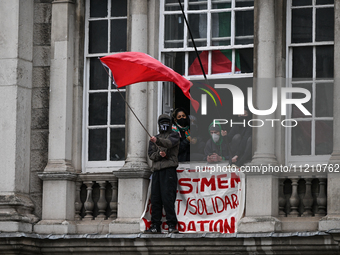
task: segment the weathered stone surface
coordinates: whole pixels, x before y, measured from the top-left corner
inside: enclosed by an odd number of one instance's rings
[[[47,108],[43,108],[41,109],[32,109],[32,121],[31,125],[32,129],[48,129],[49,123],[49,111]]]
[[[34,46],[33,49],[33,66],[50,66],[50,54],[51,56],[50,47],[48,46]]]
[[[35,46],[44,45],[50,45],[51,41],[51,25],[47,23],[36,23],[38,24],[34,24],[34,31],[33,38],[34,44]]]
[[[34,67],[33,70],[33,87],[49,87],[50,81],[50,68],[48,67]]]
[[[34,2],[39,2],[34,4],[34,22],[37,23],[51,23],[52,7],[51,2],[53,1],[49,0],[48,1],[44,0],[46,1],[36,1]]]
[[[31,167],[31,171],[43,171],[47,164],[48,157],[48,153],[47,151],[39,150],[32,150],[31,153],[31,164],[30,169]]]
[[[41,193],[42,191],[42,180],[38,177],[38,173],[36,172],[31,172],[30,175],[30,193]]]
[[[31,149],[35,150],[37,149],[46,150],[47,152],[48,148],[48,131],[34,130],[32,130],[31,147]]]
[[[32,93],[32,108],[35,109],[44,108],[48,108],[49,104],[49,89],[47,88],[33,88]]]
[[[33,215],[34,214],[36,216],[41,219],[42,215],[42,193],[32,193],[31,192],[30,197],[34,205]]]

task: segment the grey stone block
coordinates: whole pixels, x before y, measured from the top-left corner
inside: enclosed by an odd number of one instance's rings
[[[47,88],[33,88],[32,93],[32,108],[35,109],[44,108],[48,108],[49,106],[49,89]]]
[[[34,23],[51,23],[52,9],[51,0],[47,1],[34,1],[36,2],[34,5]]]
[[[42,191],[42,181],[38,176],[37,172],[31,172],[30,175],[30,193],[41,193]]]
[[[30,193],[30,198],[32,201],[34,205],[33,215],[34,214],[36,216],[41,219],[42,215],[42,194],[40,193],[32,193],[31,195]]]
[[[47,164],[48,158],[48,153],[47,151],[39,150],[32,150],[31,153],[31,161],[30,159],[31,165],[30,164],[31,171],[39,171],[39,172],[43,171]]]
[[[33,70],[33,82],[32,86],[35,87],[49,87],[50,81],[50,68],[48,67],[34,67]]]
[[[44,108],[42,109],[32,109],[32,121],[31,125],[32,129],[48,129],[49,123],[49,112],[48,108]]]
[[[51,25],[48,23],[37,23],[35,24],[34,25],[33,38],[33,42],[34,46],[40,46],[38,45],[44,46],[42,45],[49,46],[51,43]]]
[[[46,130],[47,131],[36,130],[32,130],[31,145],[31,149],[34,150],[48,150],[48,131]]]
[[[51,50],[50,46],[34,46],[33,49],[33,66],[50,66],[50,60]]]

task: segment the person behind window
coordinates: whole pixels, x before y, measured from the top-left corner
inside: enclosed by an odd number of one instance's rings
[[[238,122],[243,122],[244,124],[239,124],[233,125],[227,136],[228,141],[230,145],[230,163],[238,166],[242,166],[246,162],[251,160],[252,152],[252,128],[246,124],[250,118],[249,110],[246,106],[245,108],[244,114],[238,116]]]
[[[171,118],[167,114],[159,115],[158,122],[160,134],[151,137],[149,142],[148,155],[152,162],[152,166],[151,170],[153,171],[151,183],[151,208],[152,206],[151,220],[152,224],[150,228],[143,232],[151,234],[161,233],[162,206],[164,207],[168,228],[168,233],[179,233],[176,228],[177,220],[175,209],[175,205],[177,186],[177,174],[176,169],[178,165],[178,158],[177,160],[179,145],[179,137],[178,133],[171,130]]]
[[[180,141],[178,157],[178,161],[181,162],[190,161],[190,143],[191,139],[190,132],[190,121],[189,116],[187,112],[184,108],[178,108],[173,112],[172,117],[173,121],[172,130],[178,133],[180,137]]]
[[[190,123],[190,132],[191,136],[190,147],[190,160],[193,161],[205,161],[206,159],[204,152],[205,145],[206,143],[200,134],[199,126],[198,123],[197,118],[193,115],[189,115]]]
[[[227,131],[223,130],[222,129],[219,123],[215,123],[214,127],[214,123],[211,123],[208,128],[210,137],[205,146],[204,152],[206,157],[206,160],[210,163],[215,163],[230,159],[229,158],[229,152],[228,147],[227,140],[225,136],[227,135]]]

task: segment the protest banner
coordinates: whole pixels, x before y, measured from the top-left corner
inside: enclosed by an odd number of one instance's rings
[[[202,232],[209,232],[232,233],[237,232],[237,222],[242,217],[244,209],[245,184],[244,179],[244,174],[238,171],[234,171],[217,172],[208,167],[198,171],[194,169],[177,169],[178,181],[176,202],[175,203],[175,210],[177,215],[179,232],[195,233]],[[152,211],[150,198],[151,188],[151,182],[150,182],[145,209],[140,221],[140,230],[143,231],[151,226],[151,211]],[[162,226],[162,232],[167,231],[166,217],[163,209]]]

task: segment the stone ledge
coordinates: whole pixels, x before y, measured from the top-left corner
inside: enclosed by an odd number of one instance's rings
[[[74,181],[76,180],[78,176],[76,173],[64,172],[41,172],[37,174],[39,175],[38,176],[41,180],[46,181],[58,181],[63,180]]]

